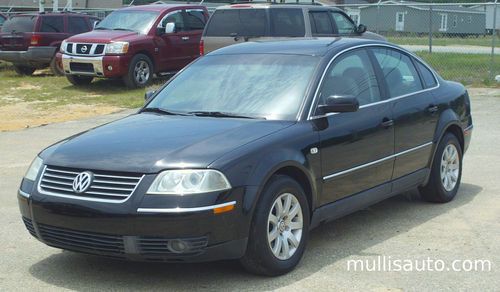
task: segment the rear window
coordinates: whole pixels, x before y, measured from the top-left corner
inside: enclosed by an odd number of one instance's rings
[[[42,17],[42,23],[40,31],[43,32],[54,32],[58,33],[60,32],[64,32],[64,21],[62,16],[45,16],[47,17]]]
[[[301,9],[283,8],[278,9],[270,9],[271,23],[271,35],[277,37],[301,37],[305,36],[305,32],[304,17]]]
[[[10,33],[15,32],[33,32],[34,28],[34,25],[36,17],[34,16],[15,16],[11,18],[7,20],[6,20],[2,27],[2,32]]]
[[[236,9],[232,10],[226,9],[221,10],[217,10],[213,15],[207,27],[206,36],[229,36],[233,35],[254,37],[266,35],[267,19],[265,9]]]

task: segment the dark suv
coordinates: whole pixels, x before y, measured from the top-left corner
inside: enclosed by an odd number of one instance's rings
[[[316,5],[261,3],[257,4],[247,3],[220,6],[211,17],[205,28],[200,46],[200,54],[208,53],[219,48],[246,41],[260,39],[276,39],[306,37],[330,37],[337,36],[362,38],[380,40],[386,40],[383,36],[368,31],[365,25],[358,25],[342,10],[332,7]]]
[[[63,75],[62,69],[56,64],[55,55],[62,41],[70,36],[91,30],[94,22],[99,19],[90,16],[79,14],[55,13],[41,14],[27,14],[14,16],[5,21],[0,34],[0,60],[6,61],[14,64],[14,68],[17,73],[23,75],[31,75],[35,70],[50,66],[55,75]]]

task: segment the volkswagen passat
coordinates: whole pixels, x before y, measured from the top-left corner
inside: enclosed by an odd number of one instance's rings
[[[238,258],[249,271],[266,275],[284,274],[294,268],[302,257],[311,228],[407,190],[418,187],[424,199],[435,202],[448,202],[455,196],[460,184],[463,156],[470,142],[472,126],[469,95],[461,84],[444,80],[416,56],[396,46],[381,42],[351,39],[323,39],[273,42],[251,42],[221,49],[195,61],[154,94],[147,94],[147,104],[136,114],[71,137],[47,148],[35,158],[22,182],[18,197],[24,223],[31,234],[48,245],[68,250],[127,259],[190,262]]]

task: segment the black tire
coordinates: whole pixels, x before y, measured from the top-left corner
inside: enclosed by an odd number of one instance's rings
[[[457,194],[461,179],[462,171],[462,150],[459,142],[456,136],[451,133],[446,133],[440,142],[436,151],[432,164],[431,173],[427,185],[419,188],[421,196],[425,200],[430,202],[443,203],[451,201]],[[449,146],[456,149],[458,157],[458,173],[453,189],[450,184],[447,191],[442,178],[441,171],[442,166],[446,171],[449,167],[442,163],[444,150]]]
[[[66,75],[66,77],[70,83],[71,83],[76,86],[82,86],[89,85],[92,81],[95,78],[91,76],[71,75]]]
[[[296,267],[303,255],[308,238],[310,218],[310,211],[308,202],[305,194],[300,184],[288,176],[282,175],[276,175],[267,183],[261,195],[254,214],[250,230],[248,244],[246,252],[244,256],[240,261],[243,267],[248,271],[255,274],[269,276],[275,276],[284,274],[292,270]],[[299,244],[294,253],[287,259],[280,259],[273,254],[268,238],[269,225],[268,218],[274,203],[280,195],[288,193],[293,194],[299,203],[302,211],[302,217],[303,221],[302,234]]]
[[[62,67],[60,66],[59,65],[57,61],[55,56],[54,56],[51,61],[50,64],[50,68],[53,74],[57,76],[62,76],[64,75],[64,71]]]
[[[149,57],[143,54],[136,54],[132,59],[129,65],[128,72],[123,78],[123,81],[127,87],[131,89],[145,87],[149,84],[153,77],[154,71],[152,62]],[[136,67],[139,67],[143,68],[141,72],[145,74],[142,75],[136,71]],[[138,64],[145,66],[144,68],[141,66]]]
[[[36,69],[36,68],[28,66],[18,65],[13,65],[14,69],[17,74],[25,76],[31,76],[34,72]]]

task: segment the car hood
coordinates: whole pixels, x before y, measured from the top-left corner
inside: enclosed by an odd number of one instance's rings
[[[183,116],[168,116],[150,113],[134,114],[128,117],[79,134],[46,149],[41,154],[45,164],[55,166],[94,170],[102,170],[145,173],[155,173],[164,169],[181,168],[206,168],[214,161],[223,155],[243,145],[280,130],[293,124],[293,122],[273,121],[246,119],[222,118]]]
[[[96,30],[84,33],[73,36],[67,39],[68,42],[94,43],[109,43],[113,41],[118,41],[129,40],[130,38],[134,38],[138,36],[138,33],[129,31],[111,30]]]

